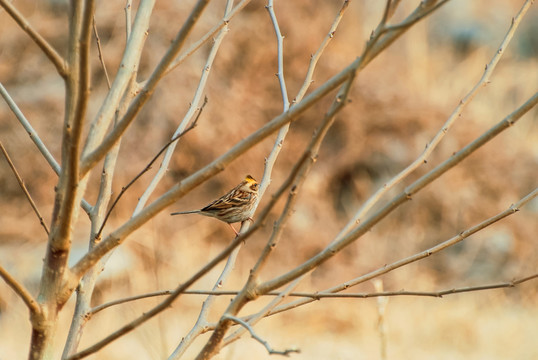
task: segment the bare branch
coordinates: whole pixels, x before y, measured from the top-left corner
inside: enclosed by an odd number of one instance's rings
[[[274,308],[288,297],[292,290],[296,288],[298,284],[302,281],[306,274],[296,279],[288,285],[285,289],[281,291],[277,294],[275,299],[270,302],[259,311],[253,315],[249,317],[248,323],[251,327],[268,315]],[[244,332],[244,329],[238,329],[228,336],[229,337],[224,338],[222,344],[224,346],[240,338]]]
[[[277,49],[278,61],[277,68],[278,66],[277,76],[279,81],[280,89],[283,101],[284,106],[283,111],[287,111],[289,107],[289,101],[287,93],[286,85],[284,77],[284,71],[283,48],[283,42],[284,38],[281,33],[276,15],[274,11],[273,0],[269,0],[266,8],[269,14],[275,33],[277,40]]]
[[[49,230],[43,219],[43,218],[25,185],[24,182],[19,174],[1,141],[0,142],[0,149],[4,155],[18,182],[25,195],[31,206],[48,236]]]
[[[316,300],[326,299],[355,298],[362,299],[367,298],[382,297],[405,296],[410,296],[433,297],[442,298],[443,296],[463,293],[508,288],[514,287],[522,283],[537,279],[538,278],[538,274],[534,274],[529,276],[506,282],[497,283],[488,285],[472,286],[442,290],[433,292],[415,291],[407,291],[403,290],[395,291],[385,291],[369,293],[290,293],[289,296],[310,298]],[[266,295],[277,295],[277,292],[272,292]],[[184,294],[190,293],[189,291]]]
[[[94,249],[84,256],[73,268],[74,275],[71,281],[66,285],[67,287],[76,286],[73,282],[80,277],[103,256],[122,242],[130,234],[162,210],[176,201],[194,188],[221,171],[232,161],[247,150],[254,146],[287,123],[295,120],[307,109],[328,93],[339,86],[363,67],[374,58],[371,54],[368,59],[358,58],[347,67],[327,81],[286,112],[279,115],[255,132],[237,144],[233,148],[198,171],[174,186],[167,192],[146,207],[122,226],[112,233]],[[401,33],[386,35],[392,38],[397,38]],[[373,54],[377,55],[381,50],[375,50]]]
[[[389,264],[371,272],[331,288],[322,291],[317,294],[333,294],[342,291],[351,287],[370,280],[404,266],[430,256],[456,244],[462,241],[468,237],[489,226],[506,217],[516,213],[522,207],[530,201],[538,196],[538,187],[530,193],[511,206],[506,210],[494,216],[489,218],[451,238],[433,247],[421,252]],[[279,307],[274,313],[280,312],[314,301],[311,299],[306,299],[302,300],[298,300],[289,304]]]
[[[49,164],[54,172],[59,175],[61,170],[60,166],[53,156],[42,141],[39,136],[30,123],[26,118],[20,109],[15,102],[11,97],[1,82],[0,84],[0,94],[4,99],[10,108],[17,119],[25,129],[29,136],[45,159]],[[91,210],[91,206],[84,198],[81,202],[81,206],[88,215]]]
[[[85,4],[79,3],[74,5],[73,14],[70,24],[69,57],[68,61],[71,70],[66,80],[67,93],[66,100],[66,110],[62,138],[62,157],[63,161],[56,194],[55,207],[52,220],[49,250],[45,259],[45,266],[51,266],[50,276],[56,277],[63,274],[63,270],[56,267],[66,266],[67,258],[62,253],[67,252],[70,246],[71,238],[72,222],[76,217],[75,207],[82,197],[82,192],[78,189],[79,177],[79,151],[82,129],[89,98],[90,75],[89,60],[89,53],[91,30],[91,20],[94,9],[94,0],[88,0]],[[44,278],[42,282],[45,286],[42,291],[48,292],[47,288],[51,285],[52,278]]]
[[[312,293],[306,292],[290,292],[285,296],[308,298],[312,300],[330,299],[353,298],[361,299],[379,297],[408,296],[439,297],[439,298],[450,295],[468,292],[491,290],[514,287],[526,282],[534,280],[538,278],[538,273],[520,278],[516,278],[515,280],[487,285],[472,286],[448,289],[431,292],[398,290],[399,291],[385,291],[369,293],[339,293],[327,292],[333,290],[327,290]],[[142,299],[167,295],[171,294],[173,290],[163,290],[120,299],[99,305],[91,310],[92,315],[100,311],[113,306]],[[182,293],[185,295],[201,295],[224,296],[234,296],[239,294],[240,290],[187,290]],[[281,296],[283,292],[275,291],[271,291],[261,296]],[[252,316],[247,316],[249,322]]]
[[[125,13],[126,25],[126,40],[128,41],[132,31],[132,0],[126,0],[126,5],[124,9]]]
[[[115,116],[116,111],[129,85],[137,76],[139,62],[144,44],[147,37],[150,19],[155,2],[155,0],[141,0],[136,13],[135,20],[128,38],[121,62],[111,87],[98,112],[90,127],[82,156],[84,157],[96,147],[105,135]],[[130,22],[131,8],[128,1],[126,8],[126,19],[128,29],[130,29]]]
[[[240,12],[251,0],[241,0],[232,10],[226,13],[222,20],[197,41],[195,42],[175,59],[170,65],[166,71],[165,75],[169,73],[185,61],[188,57],[194,53],[203,45],[210,40],[230,22],[232,18]],[[142,85],[146,85],[143,82]]]
[[[283,41],[284,37],[282,36],[273,6],[273,0],[269,0],[266,8],[269,14],[275,33],[277,41],[277,73],[276,73],[280,87],[281,96],[283,101],[283,113],[289,109],[290,105],[289,98],[287,92],[284,76],[284,56]],[[286,123],[280,128],[271,151],[265,161],[264,171],[260,185],[258,201],[259,202],[263,196],[271,181],[271,176],[274,164],[279,154],[290,127],[290,123]]]
[[[96,282],[101,271],[104,267],[107,260],[106,257],[102,259],[83,276],[78,285],[76,291],[76,302],[71,324],[62,355],[62,359],[66,358],[71,354],[75,353],[78,348],[84,329],[91,317],[91,301]],[[99,231],[100,224],[103,224],[107,207],[111,199],[112,182],[121,141],[120,141],[106,155],[103,167],[97,200],[90,213],[91,227],[90,233],[89,248],[92,249],[101,239],[96,235]],[[132,90],[136,86],[134,74],[129,83],[125,94],[120,103],[115,115],[116,118],[124,114],[128,105],[132,98]],[[127,11],[126,16],[131,12]]]
[[[297,277],[325,262],[345,247],[360,237],[400,205],[409,200],[416,193],[463,160],[479,148],[503,131],[512,125],[538,103],[538,93],[535,93],[530,99],[500,122],[461,150],[410,185],[401,193],[395,197],[384,206],[380,210],[373,214],[354,230],[349,233],[340,240],[332,243],[322,251],[291,271],[263,284],[259,285],[260,294],[276,289]]]
[[[450,0],[441,0],[438,4],[436,0],[431,1],[421,1],[417,7],[406,19],[396,26],[387,26],[381,21],[372,34],[361,56],[361,68],[368,64],[371,61],[380,53],[394,42],[398,38],[416,23],[429,15],[449,1]],[[391,16],[391,9],[387,12],[388,6],[384,13],[387,17]],[[394,3],[397,5],[398,1]]]
[[[108,88],[110,91],[111,85],[111,84],[107,69],[105,64],[101,46],[101,43],[96,24],[95,17],[94,15],[93,17],[93,23],[92,21],[94,35],[96,40],[97,50],[98,48],[98,56],[106,78]]]
[[[83,189],[79,186],[79,151],[81,140],[81,135],[89,99],[90,69],[89,64],[91,29],[91,25],[95,2],[91,0],[87,0],[83,2],[73,2],[70,11],[69,22],[68,61],[70,70],[66,80],[66,91],[65,110],[62,137],[62,166],[56,191],[50,233],[43,268],[38,298],[43,302],[46,309],[41,317],[37,319],[32,319],[32,336],[30,348],[30,359],[37,359],[51,357],[55,325],[58,312],[69,298],[71,292],[62,292],[64,280],[71,275],[68,266],[68,258],[71,245],[73,225],[78,216],[78,205],[82,199]]]
[[[41,308],[37,302],[25,287],[20,283],[5,269],[0,265],[0,277],[2,277],[9,287],[11,287],[17,295],[21,298],[28,308],[32,316],[41,312]]]
[[[263,340],[260,336],[256,334],[251,326],[246,322],[234,316],[230,315],[224,315],[223,318],[230,320],[242,326],[247,330],[248,330],[252,337],[263,345],[267,350],[270,355],[280,355],[289,356],[290,353],[300,353],[300,349],[287,349],[282,351],[278,351],[273,349],[272,348],[267,341]]]
[[[6,11],[17,23],[41,49],[53,64],[61,77],[65,79],[68,74],[68,67],[64,59],[57,52],[31,25],[24,17],[13,5],[9,0],[0,0],[0,4]]]
[[[214,41],[203,68],[198,85],[191,102],[188,111],[180,122],[173,136],[183,132],[190,121],[196,112],[197,107],[200,102],[212,69],[214,61],[222,43],[228,31],[228,27],[226,25],[218,34]],[[164,155],[158,170],[149,184],[139,199],[133,213],[136,214],[142,210],[158,185],[161,180],[165,175],[168,169],[169,164],[176,147],[178,143],[176,142],[171,144]],[[232,3],[228,2],[225,11],[225,16],[231,9]]]
[[[460,117],[466,105],[472,101],[479,90],[483,88],[488,83],[491,76],[498,63],[514,34],[523,17],[530,6],[530,0],[526,2],[515,17],[504,39],[490,61],[487,65],[481,78],[459,103],[434,137],[426,146],[424,150],[413,162],[375,192],[357,211],[353,217],[340,232],[336,237],[335,241],[341,238],[353,228],[370,209],[374,207],[382,197],[414,171],[426,162],[433,151],[442,140],[449,130]]]
[[[100,160],[103,158],[113,145],[117,142],[134,119],[142,107],[152,95],[158,83],[165,74],[166,70],[182,48],[187,37],[198,20],[209,1],[210,0],[198,0],[194,8],[189,16],[185,21],[181,29],[165,54],[153,72],[148,81],[135,98],[129,107],[125,115],[105,138],[99,146],[89,153],[84,156],[81,166],[81,177],[84,177],[89,170]]]
[[[426,4],[423,0],[417,9],[418,10],[422,10],[416,16],[407,19],[399,24],[389,26],[384,29],[383,32],[387,32],[399,30],[406,28],[413,25],[439,8],[447,3],[450,0],[442,0],[437,3],[437,1],[429,1],[430,4]]]
[[[303,84],[295,97],[292,102],[294,104],[302,100],[313,80],[313,76],[316,66],[324,51],[327,47],[330,42],[334,37],[338,26],[344,14],[347,9],[349,4],[349,0],[345,0],[342,6],[334,19],[330,29],[315,53],[311,57],[307,71],[305,77]]]

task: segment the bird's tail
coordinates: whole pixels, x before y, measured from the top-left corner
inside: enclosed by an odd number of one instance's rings
[[[177,212],[176,212],[169,214],[172,215],[189,214],[191,214],[201,212],[199,211],[201,210],[195,210],[191,211]]]

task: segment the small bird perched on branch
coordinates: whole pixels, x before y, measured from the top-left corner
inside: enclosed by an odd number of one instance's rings
[[[248,174],[241,183],[221,197],[199,210],[171,213],[171,215],[190,214],[198,213],[205,216],[212,217],[227,223],[232,229],[237,236],[239,234],[231,224],[248,220],[252,220],[251,216],[254,210],[254,206],[257,200],[259,185],[255,179]]]

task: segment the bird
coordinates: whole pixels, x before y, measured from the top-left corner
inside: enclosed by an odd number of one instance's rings
[[[240,235],[231,224],[248,220],[252,221],[252,216],[258,196],[259,183],[250,175],[247,175],[243,181],[224,195],[210,203],[201,209],[197,210],[171,213],[170,215],[193,214],[199,214],[210,217],[213,217],[226,223],[230,226],[236,235]]]

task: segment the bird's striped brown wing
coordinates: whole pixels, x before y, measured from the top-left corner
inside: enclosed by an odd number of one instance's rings
[[[237,189],[214,201],[202,209],[200,211],[206,212],[210,212],[228,209],[234,207],[238,207],[248,203],[252,196],[252,193]]]

